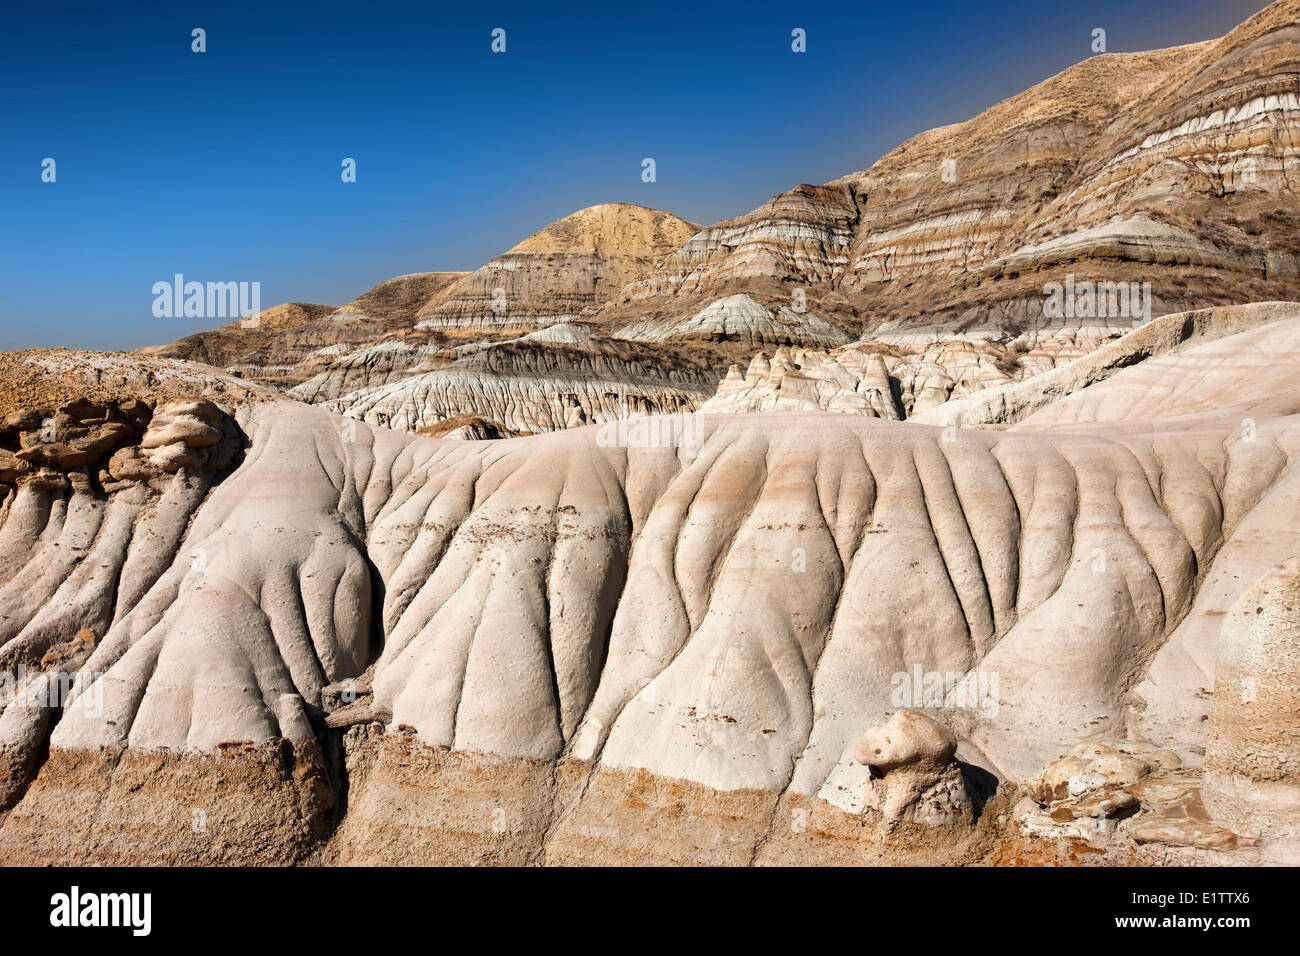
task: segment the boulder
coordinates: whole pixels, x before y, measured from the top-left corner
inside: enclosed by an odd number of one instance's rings
[[[1045,804],[1081,796],[1108,786],[1124,788],[1130,787],[1158,769],[1176,769],[1181,762],[1175,753],[1140,742],[1111,740],[1090,742],[1075,746],[1061,758],[1045,767],[1032,788],[1036,800]]]
[[[868,805],[880,811],[887,822],[907,821],[937,826],[958,822],[970,822],[974,816],[973,804],[955,756],[958,742],[948,729],[928,716],[914,710],[900,710],[885,725],[869,728],[855,747],[854,758],[870,770]]]

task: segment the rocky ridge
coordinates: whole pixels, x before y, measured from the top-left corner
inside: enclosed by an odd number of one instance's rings
[[[963,123],[921,133],[867,169],[822,186],[800,185],[748,214],[708,227],[651,272],[624,287],[600,315],[602,322],[674,322],[730,295],[744,293],[770,311],[799,299],[811,312],[853,334],[919,328],[947,331],[987,328],[1018,334],[1043,324],[1044,287],[1053,282],[1150,283],[1151,316],[1209,306],[1291,297],[1296,275],[1294,162],[1297,124],[1296,80],[1300,70],[1300,3],[1281,0],[1218,40],[1153,52],[1095,56]]]
[[[413,432],[465,415],[477,417],[499,432],[528,434],[643,414],[671,413],[695,410],[712,390],[716,375],[708,363],[675,350],[593,337],[590,332],[572,326],[561,336],[550,334],[554,328],[503,342],[447,350],[384,385],[360,388],[323,403],[329,409],[372,424]],[[314,385],[315,379],[290,394],[301,394]]]
[[[465,275],[461,273],[423,273],[396,277],[383,282],[341,308],[317,304],[289,303],[276,306],[212,331],[196,333],[165,346],[150,347],[137,350],[140,355],[183,360],[217,366],[245,378],[283,388],[292,387],[313,374],[321,359],[355,345],[373,342],[387,336],[409,333],[412,317],[423,307],[438,301]]]
[[[610,203],[589,207],[549,225],[458,282],[442,301],[424,308],[416,316],[418,329],[510,329],[527,331],[588,316],[607,300],[612,291],[633,280],[694,235],[700,228],[669,213],[629,204]]]

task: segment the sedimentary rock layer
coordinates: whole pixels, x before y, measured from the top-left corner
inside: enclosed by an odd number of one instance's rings
[[[584,859],[636,843],[627,819],[665,820],[675,799],[734,822],[662,850],[719,862],[752,862],[782,843],[785,814],[830,814],[836,832],[866,810],[867,768],[852,757],[860,735],[899,707],[898,689],[935,673],[963,758],[1008,781],[1026,780],[1072,744],[1141,725],[1155,743],[1195,757],[1205,724],[1162,725],[1158,717],[1188,707],[1198,688],[1176,681],[1142,684],[1189,616],[1203,583],[1250,551],[1277,565],[1299,434],[1293,408],[1257,394],[1284,386],[1239,363],[1190,364],[1201,388],[1240,394],[1259,416],[1251,436],[1212,415],[1165,430],[1157,422],[972,432],[821,413],[648,418],[482,445],[401,435],[286,402],[241,407],[234,419],[250,443],[240,468],[181,506],[188,470],[154,484],[52,489],[19,479],[5,499],[2,533],[16,543],[0,605],[18,642],[63,583],[95,572],[100,552],[152,567],[147,586],[78,588],[104,632],[69,652],[77,678],[68,700],[49,705],[50,664],[35,663],[0,718],[9,814],[0,827],[0,855],[26,859],[38,825],[48,859],[79,846],[121,846],[127,835],[120,815],[95,818],[93,837],[55,837],[66,794],[92,785],[112,807],[136,784],[131,762],[152,753],[206,775],[235,760],[242,787],[300,794],[326,786],[345,809],[334,841],[315,836],[330,799],[296,797],[256,825],[295,859],[317,851],[373,861],[399,853],[403,834],[434,826],[430,858],[471,859],[498,835],[501,861]],[[1276,355],[1295,351],[1300,322],[1281,319],[1231,337]],[[131,829],[139,852],[193,859],[192,838]],[[205,859],[256,854],[224,837]],[[1124,389],[1139,365],[1081,392]],[[260,755],[284,741],[294,750],[276,769]],[[1162,376],[1151,379],[1152,401],[1163,402]],[[116,520],[131,509],[157,518]]]
[[[989,327],[1019,332],[1043,324],[1044,287],[1053,282],[1149,283],[1150,314],[1291,296],[1300,267],[1294,236],[1298,217],[1294,173],[1300,112],[1295,86],[1300,69],[1300,3],[1281,0],[1218,40],[1153,52],[1098,55],[962,123],[917,135],[867,169],[823,186],[799,186],[742,217],[709,226],[657,268],[619,290],[600,317],[619,325],[635,320],[675,323],[732,294],[745,293],[770,310],[805,301],[811,312],[852,332],[928,327],[943,330]],[[1101,316],[1090,303],[1080,317]]]
[[[1295,356],[1289,345],[1273,357],[1260,351],[1260,343],[1252,337],[1232,337],[1227,345],[1214,347],[1210,343],[1277,322],[1300,318],[1300,302],[1272,302],[1171,314],[1107,343],[1075,360],[1016,383],[1005,383],[962,396],[954,394],[950,402],[917,414],[917,422],[975,427],[990,425],[1007,426],[1031,419],[1042,425],[1073,415],[1077,421],[1111,421],[1129,415],[1138,420],[1151,420],[1166,412],[1197,415],[1212,412],[1232,417],[1234,390],[1207,392],[1182,389],[1175,387],[1174,379],[1216,372],[1225,360],[1237,365],[1238,381],[1249,384],[1256,395],[1276,394],[1285,400],[1292,392],[1282,379],[1295,368]],[[1142,372],[1124,377],[1132,389],[1128,394],[1114,389],[1091,391],[1086,398],[1065,400],[1136,365]],[[1172,377],[1161,386],[1151,381],[1167,369]],[[1114,403],[1105,413],[1094,405],[1100,398]],[[1248,375],[1251,367],[1259,368],[1265,379]],[[1194,358],[1184,358],[1184,353],[1203,345]],[[1275,329],[1260,333],[1265,337],[1276,335]]]
[[[753,358],[743,376],[734,364],[713,398],[700,407],[702,412],[753,412],[769,410],[806,411],[824,410],[900,420],[910,418],[949,401],[993,387],[1027,379],[1088,354],[1130,330],[1102,325],[1034,331],[1014,338],[920,332],[899,332],[830,351],[778,348],[770,361],[763,351]]]
[[[547,226],[456,284],[444,301],[423,309],[418,316],[419,329],[505,328],[526,330],[578,318],[602,305],[613,290],[638,277],[687,240],[700,228],[668,213],[635,205],[611,203],[586,208]]]
[[[214,330],[193,334],[167,345],[140,349],[137,354],[202,363],[223,368],[243,377],[282,387],[293,386],[318,371],[322,353],[345,346],[373,342],[391,333],[409,332],[419,311],[438,303],[466,274],[434,272],[400,276],[382,282],[343,307],[298,303],[282,304]]]
[[[410,367],[387,383],[357,389],[324,403],[329,409],[372,424],[414,432],[457,417],[473,416],[507,433],[537,433],[642,414],[671,413],[694,410],[712,391],[718,376],[705,361],[676,349],[579,336],[571,343],[559,337],[538,339],[550,329],[508,342],[441,351],[421,366]],[[334,380],[322,377],[305,384],[292,393],[306,397],[314,387],[316,400],[335,387]]]

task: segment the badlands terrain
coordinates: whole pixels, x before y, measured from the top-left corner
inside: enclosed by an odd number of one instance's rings
[[[391,277],[342,307],[293,302],[166,345],[111,355],[62,349],[0,354],[0,862],[102,864],[1251,864],[1300,862],[1300,210],[1296,197],[1300,2],[1277,2],[1221,39],[1158,52],[1096,56],[967,122],[918,135],[862,173],[780,194],[747,215],[705,227],[639,205],[599,204],[554,222],[474,272]]]

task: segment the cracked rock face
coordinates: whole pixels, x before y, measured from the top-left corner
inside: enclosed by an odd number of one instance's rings
[[[77,399],[53,409],[20,409],[9,413],[0,423],[0,442],[11,447],[0,452],[0,482],[19,483],[37,481],[66,487],[68,481],[81,482],[97,475],[99,482],[143,481],[166,474],[173,474],[182,469],[220,471],[230,466],[241,447],[241,436],[230,417],[209,401],[166,402],[152,409],[141,400],[99,402]]]
[[[1160,862],[1228,862],[1232,859],[1218,854],[1258,845],[1258,839],[1239,836],[1207,811],[1203,796],[1203,778],[1198,770],[1183,767],[1178,757],[1169,750],[1136,740],[1101,740],[1072,748],[1064,757],[1048,765],[1029,787],[1031,796],[1024,797],[1014,810],[1014,820],[1023,833],[1042,838],[1083,840],[1097,852],[1134,845],[1149,848]],[[1278,847],[1270,847],[1271,859],[1278,859]]]
[[[211,403],[199,401],[170,403],[159,406],[154,412],[140,443],[141,457],[160,473],[174,473],[183,468],[220,471],[229,467],[240,448],[240,433],[232,420],[220,409]]]
[[[1043,770],[1033,790],[1040,802],[1049,803],[1083,796],[1104,787],[1124,788],[1132,786],[1155,771],[1177,769],[1182,763],[1172,751],[1133,741],[1099,741],[1079,745]]]

